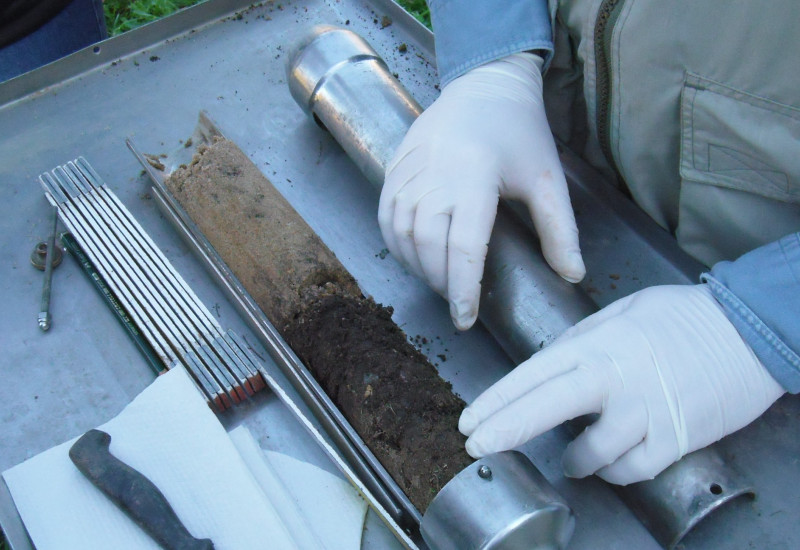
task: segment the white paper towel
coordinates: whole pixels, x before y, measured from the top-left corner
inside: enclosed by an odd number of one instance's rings
[[[315,466],[277,452],[263,452],[247,428],[240,426],[229,433],[232,441],[274,506],[286,527],[292,534],[298,546],[305,550],[356,550],[360,549],[367,508],[367,504],[349,483]]]
[[[111,435],[110,453],[145,475],[162,491],[192,536],[212,539],[217,550],[294,549],[299,547],[223,428],[183,369],[175,368],[160,377],[137,397],[116,417],[99,428]],[[115,506],[77,470],[67,455],[74,439],[44,452],[3,473],[19,512],[37,549],[126,550],[158,549],[152,539]]]

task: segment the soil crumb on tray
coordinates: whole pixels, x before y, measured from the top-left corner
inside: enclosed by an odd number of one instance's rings
[[[406,336],[391,319],[392,311],[363,296],[352,276],[286,200],[237,146],[228,140],[216,139],[212,144],[200,146],[191,163],[169,175],[167,186],[189,215],[389,473],[421,513],[445,483],[473,461],[464,450],[465,438],[457,430],[458,417],[465,405],[422,353],[409,342]]]

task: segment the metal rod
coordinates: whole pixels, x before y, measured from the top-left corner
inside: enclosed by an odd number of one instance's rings
[[[217,334],[221,334],[222,330],[220,326],[184,280],[126,208],[121,203],[117,197],[111,192],[84,158],[80,156],[74,164],[80,169],[82,174],[97,191],[97,196],[107,204],[113,210],[126,228],[136,233],[135,238],[142,251],[147,254],[169,280],[171,285],[180,295],[191,309],[197,320],[207,331]]]
[[[215,342],[225,334],[217,322],[134,218],[109,189],[84,157],[67,164],[86,197],[91,196],[97,212],[110,225],[117,229],[116,234],[126,253],[140,266],[142,273],[158,289],[169,295],[163,298],[173,307],[166,308],[170,312],[177,307],[180,311],[179,320],[183,321],[187,330],[181,331],[184,335],[189,332],[198,340],[213,348]],[[252,393],[247,382],[247,377],[226,354],[213,354],[201,350],[200,356],[236,393],[240,399]]]
[[[53,207],[52,212],[52,228],[48,240],[45,263],[45,268],[40,310],[38,317],[38,325],[42,331],[48,331],[51,325],[52,319],[50,311],[50,301],[52,286],[52,280],[53,264],[55,255],[56,237],[58,222],[58,208]]]
[[[247,392],[242,389],[245,381],[237,376],[221,357],[209,352],[207,344],[215,339],[206,330],[221,334],[221,330],[202,306],[186,285],[177,282],[180,278],[160,251],[149,240],[144,238],[146,234],[138,223],[120,203],[114,212],[101,198],[99,188],[92,185],[74,163],[67,163],[65,173],[81,194],[74,202],[82,211],[89,222],[95,221],[93,228],[106,238],[113,258],[137,287],[139,294],[150,297],[149,302],[156,310],[180,348],[179,353],[192,350],[211,371],[214,377],[229,394],[235,403],[247,397]],[[109,198],[114,196],[99,180],[95,179],[96,183],[100,184]],[[212,321],[206,324],[200,322],[201,317]],[[145,247],[150,248],[149,254],[144,252]],[[84,158],[83,165],[88,166]]]
[[[114,233],[108,230],[103,220],[98,218],[96,209],[91,198],[80,189],[80,182],[73,177],[61,166],[52,171],[54,178],[49,174],[43,174],[40,179],[48,192],[50,202],[58,202],[64,220],[79,242],[95,259],[97,268],[106,279],[112,283],[151,343],[167,366],[179,361],[191,371],[211,402],[227,404],[240,399],[228,397],[236,392],[224,372],[226,368],[214,361],[201,362],[196,358],[187,360],[187,355],[198,353],[200,344],[195,342],[187,328],[182,326],[181,316],[170,315],[171,307],[148,281],[140,266],[127,262]]]
[[[74,202],[98,235],[102,235],[109,248],[113,262],[124,269],[131,279],[139,284],[143,295],[151,296],[153,301],[157,303],[176,332],[176,337],[183,347],[188,346],[191,341],[201,336],[203,330],[186,322],[192,318],[192,311],[183,307],[184,301],[180,295],[171,291],[171,287],[161,272],[158,265],[149,258],[140,254],[140,250],[133,241],[128,230],[120,219],[107,211],[95,192],[82,190],[81,195]],[[68,173],[73,182],[79,183],[74,173]],[[68,164],[67,169],[74,168]],[[166,297],[163,292],[169,293]]]
[[[141,304],[131,296],[129,288],[122,284],[119,278],[118,272],[110,267],[104,256],[97,247],[97,241],[87,238],[85,229],[80,221],[71,210],[61,207],[60,212],[65,225],[76,238],[81,247],[94,259],[96,267],[103,277],[111,283],[125,303],[137,323],[148,336],[148,339],[165,364],[169,364],[177,358],[163,335],[143,309]]]
[[[107,282],[99,272],[91,259],[80,246],[72,234],[67,232],[61,235],[61,241],[70,253],[79,263],[83,271],[114,314],[117,319],[132,339],[137,347],[143,355],[153,371],[157,375],[165,371],[168,366],[164,364],[140,329],[135,323],[126,309]]]
[[[117,247],[114,236],[93,213],[84,196],[75,189],[75,194],[70,197],[70,202],[63,204],[63,210],[66,215],[70,216],[77,227],[72,231],[80,238],[81,234],[87,236],[81,244],[97,255],[100,266],[104,266],[119,287],[127,290],[126,297],[133,302],[141,303],[144,312],[155,321],[153,324],[163,336],[168,345],[175,353],[188,348],[188,343],[180,333],[175,323],[176,319],[167,313],[152,290],[137,272],[136,268],[126,262]],[[64,171],[57,168],[54,173],[62,188],[68,191],[70,181]]]

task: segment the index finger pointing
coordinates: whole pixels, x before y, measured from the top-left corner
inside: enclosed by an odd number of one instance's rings
[[[478,426],[466,442],[466,450],[472,457],[479,457],[491,453],[511,449],[551,429],[567,420],[589,413],[600,412],[604,394],[601,376],[593,369],[583,366],[579,367],[546,382],[512,402],[492,415]]]
[[[463,411],[459,421],[459,430],[465,435],[470,436],[477,426],[497,412],[549,380],[572,370],[577,367],[581,359],[576,353],[574,346],[561,342],[555,342],[550,346],[538,352],[491,386],[480,395]]]
[[[465,330],[471,327],[478,315],[478,307],[485,260],[488,250],[488,246],[495,219],[498,199],[498,195],[484,194],[461,203],[451,214],[451,222],[448,238],[448,274],[447,297],[450,304],[452,318],[458,330]]]

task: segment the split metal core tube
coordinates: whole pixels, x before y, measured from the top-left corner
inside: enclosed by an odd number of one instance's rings
[[[383,185],[385,169],[408,129],[423,110],[391,73],[386,64],[365,40],[350,30],[329,26],[315,27],[290,55],[287,74],[291,93],[299,106],[321,126],[330,132],[371,183],[379,188]],[[563,280],[545,263],[535,237],[510,207],[501,201],[487,256],[481,294],[480,320],[516,363],[524,361],[571,326],[598,310],[596,304],[582,289]],[[653,479],[619,488],[621,495],[663,547],[672,549],[691,528],[728,501],[753,491],[741,476],[726,463],[712,446],[686,456]],[[630,253],[658,265],[668,280],[658,284],[688,284],[696,282],[695,264],[673,244],[658,240],[663,231],[653,231],[654,221],[631,217],[620,219],[620,209],[614,202],[617,197],[570,177],[572,173],[565,151],[562,156],[573,202],[593,206],[582,213],[592,228],[594,241],[641,243]],[[461,511],[461,525],[482,525],[486,511],[473,508]],[[544,479],[532,474],[543,493],[560,500]],[[426,512],[422,526],[430,515],[439,515],[435,498]],[[469,466],[449,483],[461,483],[463,475],[471,475]],[[443,541],[434,541],[433,548],[449,548]],[[512,548],[501,544],[470,548]],[[439,493],[448,493],[449,484]]]

